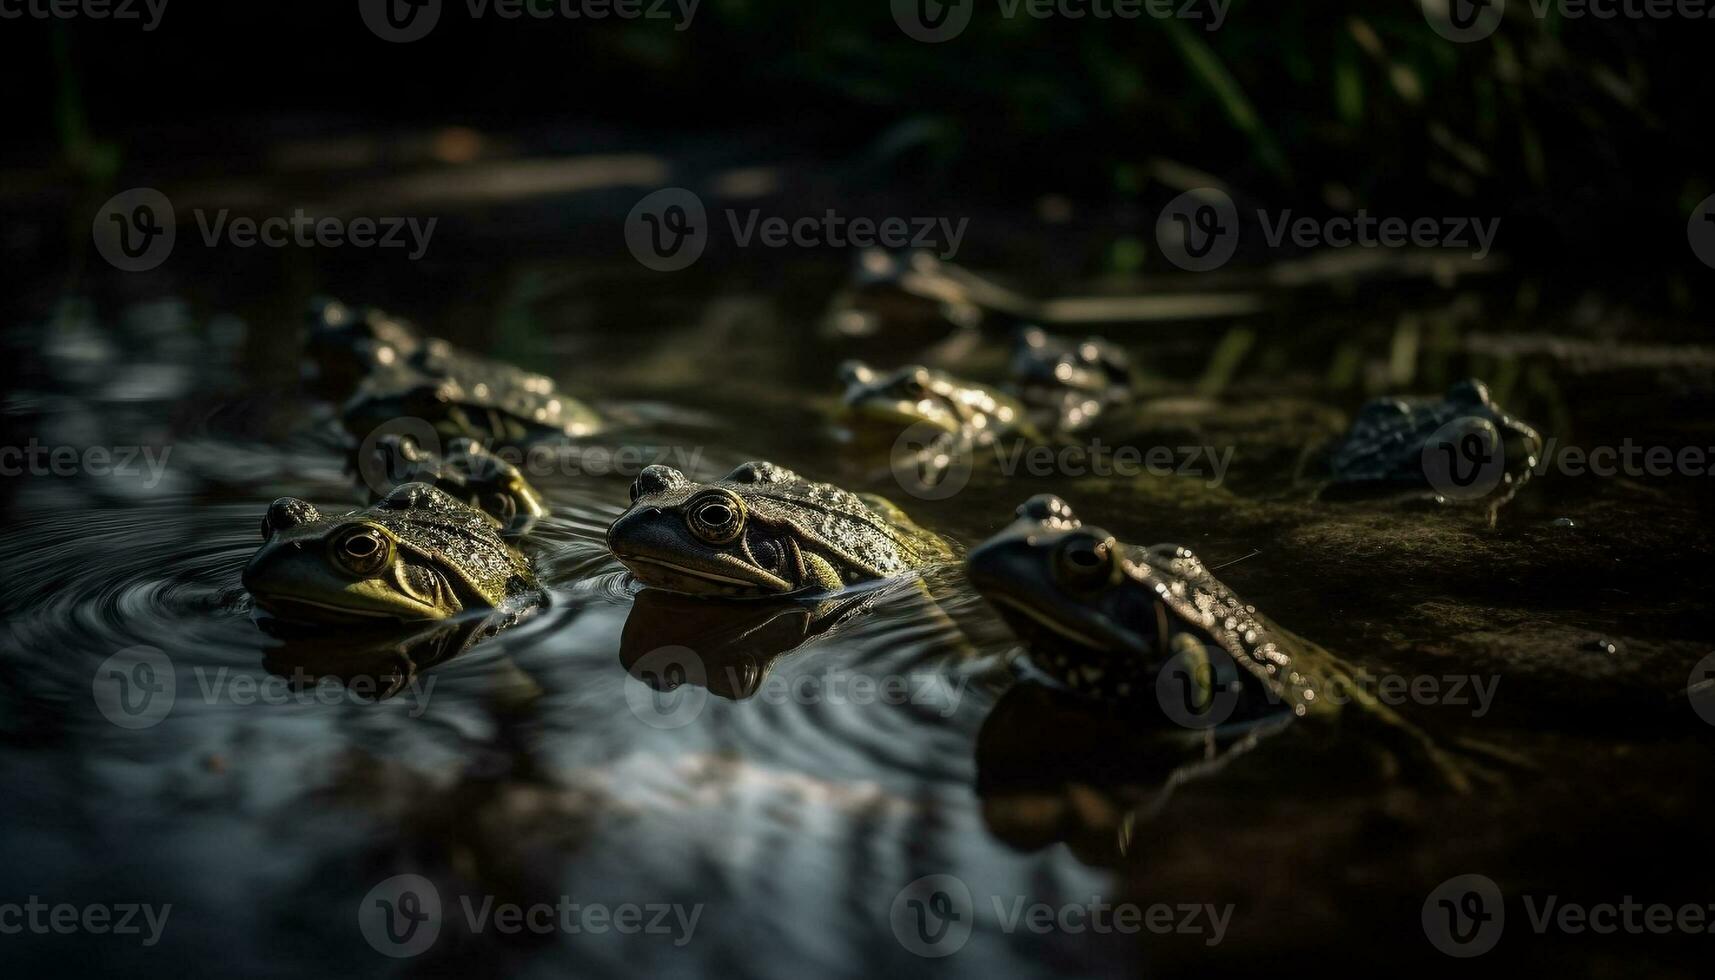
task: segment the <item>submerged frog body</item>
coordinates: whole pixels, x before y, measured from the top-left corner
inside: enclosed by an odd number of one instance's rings
[[[1083,525],[1063,500],[1044,494],[1025,502],[1012,525],[971,552],[966,566],[971,582],[1027,644],[1033,667],[1072,693],[1119,706],[1140,724],[1172,722],[1189,729],[1233,734],[1275,729],[1295,720],[1351,719],[1389,746],[1423,761],[1455,788],[1467,788],[1467,775],[1421,732],[1355,684],[1345,666],[1328,651],[1277,626],[1219,582],[1190,550],[1172,544],[1147,547],[1123,544],[1104,530]]]
[[[632,504],[608,529],[607,542],[614,555],[645,585],[686,594],[737,597],[775,596],[831,592],[860,583],[891,578],[953,556],[945,541],[912,522],[900,509],[881,497],[854,494],[829,484],[809,482],[789,470],[767,462],[749,462],[717,482],[693,484],[680,471],[659,464],[646,467],[631,489]]]
[[[596,430],[601,422],[592,409],[559,391],[551,378],[469,353],[437,338],[421,338],[411,327],[374,309],[355,312],[331,301],[313,309],[308,349],[311,375],[322,380],[316,388],[331,397],[346,397],[342,419],[347,430],[360,439],[393,419],[415,417],[430,422],[445,439],[465,437],[491,444],[520,444],[546,438],[583,436]]]
[[[1028,327],[1018,332],[1012,353],[1011,376],[1022,401],[1051,416],[1051,429],[1071,433],[1087,427],[1111,407],[1131,401],[1133,379],[1130,358],[1123,349],[1100,337],[1073,339],[1051,334],[1038,327]]]
[[[360,463],[375,499],[379,500],[397,486],[409,483],[426,483],[493,518],[507,536],[522,536],[548,511],[541,497],[516,466],[469,439],[456,439],[449,443],[445,457],[424,448],[411,435],[391,434],[376,440],[373,448],[374,458]]]
[[[439,620],[470,610],[526,607],[540,597],[531,564],[501,538],[491,518],[427,484],[413,483],[398,487],[373,507],[324,518],[311,503],[295,498],[279,498],[270,506],[262,522],[263,545],[244,570],[242,581],[260,608],[283,620],[323,624]]]
[[[1365,405],[1345,436],[1328,453],[1327,472],[1337,484],[1419,485],[1425,483],[1425,444],[1440,432],[1457,422],[1484,443],[1484,453],[1499,453],[1510,480],[1534,466],[1543,449],[1542,437],[1533,427],[1510,415],[1493,402],[1486,384],[1471,378],[1453,385],[1441,399],[1379,398]]]

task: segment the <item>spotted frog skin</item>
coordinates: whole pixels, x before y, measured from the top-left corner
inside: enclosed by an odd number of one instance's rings
[[[828,593],[861,583],[895,577],[953,557],[947,542],[920,527],[894,505],[880,497],[854,494],[829,484],[811,482],[776,464],[759,461],[743,464],[718,482],[692,483],[680,471],[659,464],[646,467],[631,489],[632,505],[609,526],[606,543],[614,554],[643,585],[693,595],[751,597]]]
[[[1328,473],[1337,484],[1422,484],[1426,480],[1423,457],[1425,443],[1443,427],[1460,420],[1470,420],[1488,445],[1499,447],[1508,472],[1523,472],[1535,464],[1543,449],[1542,437],[1533,427],[1507,413],[1492,400],[1488,387],[1477,379],[1468,379],[1452,385],[1441,399],[1379,398],[1365,405],[1345,436],[1334,445],[1328,457]]]
[[[1217,580],[1192,551],[1172,544],[1144,547],[1124,544],[1102,529],[1084,525],[1062,499],[1042,494],[1022,504],[1012,525],[971,551],[966,567],[971,583],[1026,643],[1033,667],[1069,691],[1120,708],[1141,723],[1166,721],[1197,729],[1201,717],[1217,732],[1275,730],[1297,720],[1351,720],[1385,747],[1418,760],[1456,789],[1469,789],[1469,775],[1423,733],[1354,684],[1345,666],[1328,651],[1275,625]]]
[[[390,434],[375,441],[372,457],[363,471],[369,482],[373,499],[378,501],[397,486],[409,483],[426,483],[493,518],[507,538],[523,536],[548,510],[541,496],[516,467],[470,439],[454,439],[443,457],[425,448],[408,434]]]
[[[354,311],[334,301],[313,308],[308,348],[311,377],[322,380],[317,388],[333,397],[346,394],[342,420],[347,430],[360,440],[388,421],[410,417],[425,419],[446,439],[464,437],[490,444],[522,444],[545,439],[584,436],[600,428],[600,419],[592,409],[559,391],[551,378],[475,355],[436,338],[421,338],[411,326],[375,310]]]
[[[246,567],[241,580],[260,608],[284,621],[317,624],[350,624],[441,620],[469,610],[527,607],[541,597],[530,562],[503,541],[491,519],[428,484],[412,483],[398,487],[372,507],[326,518],[305,500],[285,496],[273,502],[262,521],[263,545]]]

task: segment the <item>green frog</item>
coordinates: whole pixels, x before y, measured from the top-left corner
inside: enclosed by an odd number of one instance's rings
[[[829,484],[807,481],[792,471],[766,461],[752,461],[711,483],[694,483],[678,470],[659,464],[646,467],[631,487],[631,506],[610,525],[606,542],[615,556],[644,585],[692,595],[750,598],[834,592],[854,585],[896,577],[953,557],[951,547],[940,537],[916,525],[901,509],[879,496],[855,494]]]
[[[459,438],[449,443],[444,457],[427,449],[409,434],[389,434],[376,440],[372,448],[373,458],[357,463],[376,502],[397,486],[409,483],[427,483],[486,514],[497,523],[506,537],[515,538],[525,535],[548,510],[542,498],[516,466],[471,439]]]
[[[966,567],[971,583],[1025,642],[1033,668],[1064,690],[1121,711],[1135,723],[1236,739],[1273,733],[1296,721],[1348,719],[1389,747],[1423,764],[1456,790],[1469,789],[1469,772],[1415,727],[1355,683],[1348,669],[1328,651],[1276,625],[1218,581],[1191,550],[1171,544],[1146,547],[1124,544],[1102,529],[1084,525],[1062,499],[1039,494],[1020,506],[1015,523],[971,551]]]
[[[333,625],[443,620],[467,611],[521,609],[535,604],[542,597],[530,561],[505,542],[490,518],[429,484],[410,483],[399,486],[369,508],[326,518],[308,501],[285,496],[273,502],[261,522],[263,545],[244,569],[241,581],[261,609],[287,622]]]
[[[600,418],[590,407],[558,390],[553,379],[465,351],[437,338],[423,338],[408,324],[375,310],[353,311],[334,301],[313,307],[308,344],[309,370],[317,390],[331,397],[345,397],[342,420],[346,429],[360,440],[386,423],[401,418],[423,418],[446,439],[466,437],[490,444],[517,444],[591,434],[600,427]]]
[[[847,361],[838,370],[845,387],[840,417],[860,450],[889,450],[893,465],[914,464],[926,486],[937,485],[954,461],[1012,442],[1042,443],[1046,438],[1024,403],[1000,390],[919,365],[909,365],[882,373],[859,361]]]

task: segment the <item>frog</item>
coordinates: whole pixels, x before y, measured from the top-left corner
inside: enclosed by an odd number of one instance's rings
[[[1076,339],[1051,333],[1034,324],[1020,329],[1015,336],[1010,367],[1011,385],[1022,401],[1051,416],[1050,428],[1062,432],[1077,432],[1089,427],[1110,408],[1130,402],[1133,395],[1133,368],[1126,350],[1098,335]]]
[[[678,470],[660,463],[645,467],[630,488],[631,505],[610,524],[606,538],[610,551],[641,585],[690,595],[750,598],[827,594],[869,583],[886,581],[954,558],[948,541],[918,525],[900,508],[880,496],[853,493],[827,483],[810,482],[791,470],[768,461],[750,461],[712,483],[694,483]]]
[[[314,393],[334,401],[343,401],[353,394],[371,372],[407,362],[421,350],[425,340],[413,326],[378,309],[368,308],[354,309],[335,299],[318,297],[310,303],[302,375],[307,387]]]
[[[1139,725],[1234,744],[1255,741],[1301,722],[1323,727],[1337,719],[1414,763],[1451,789],[1464,793],[1491,771],[1464,761],[1355,683],[1351,669],[1326,649],[1277,625],[1219,581],[1191,549],[1171,544],[1143,546],[1122,543],[1104,529],[1084,524],[1064,499],[1043,493],[1019,506],[1013,523],[969,552],[965,567],[970,583],[1025,643],[1031,676]]]
[[[336,398],[343,395],[342,424],[358,440],[398,418],[423,418],[445,439],[465,437],[496,445],[522,445],[549,439],[582,437],[598,430],[602,422],[595,410],[562,392],[551,378],[465,351],[440,338],[424,337],[411,325],[372,308],[356,312],[332,300],[312,306],[307,371],[318,383],[313,388]]]
[[[1423,485],[1431,480],[1425,447],[1433,437],[1448,435],[1450,425],[1460,427],[1459,437],[1475,436],[1481,443],[1480,452],[1498,453],[1502,462],[1499,478],[1515,489],[1541,456],[1544,440],[1535,428],[1503,410],[1493,399],[1486,383],[1469,377],[1452,385],[1441,398],[1384,397],[1372,400],[1363,407],[1345,434],[1326,451],[1326,473],[1335,485],[1350,488]]]
[[[371,502],[377,502],[398,486],[407,483],[427,483],[488,516],[508,539],[523,538],[548,511],[543,498],[515,465],[472,439],[459,438],[449,442],[444,456],[426,448],[410,433],[391,433],[376,439],[370,448],[371,457],[356,464],[370,490]]]
[[[260,610],[286,622],[324,626],[380,625],[445,620],[467,612],[522,611],[539,603],[542,594],[530,560],[505,541],[491,518],[427,483],[404,483],[372,506],[326,517],[311,502],[295,497],[280,497],[269,506],[261,522],[262,545],[243,570],[242,583]]]
[[[841,421],[861,449],[891,449],[895,467],[908,462],[916,465],[926,486],[937,486],[954,461],[1017,439],[1036,445],[1047,439],[1023,402],[1001,390],[914,363],[889,371],[878,371],[862,361],[851,360],[840,365],[839,376],[845,387],[841,405]],[[909,459],[902,459],[899,447],[903,438]]]
[[[1015,322],[1033,310],[1030,301],[982,277],[924,251],[894,251],[868,247],[857,252],[848,285],[835,296],[827,320],[828,332],[837,337],[862,338],[883,331],[921,335],[943,335],[942,343],[960,344],[962,339],[971,337],[985,321]]]

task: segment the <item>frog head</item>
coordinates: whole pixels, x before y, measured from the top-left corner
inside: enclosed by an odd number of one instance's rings
[[[311,303],[305,351],[304,373],[306,382],[316,394],[338,401],[350,395],[372,371],[401,365],[416,355],[422,346],[422,340],[410,325],[374,309],[354,309],[336,300],[319,299]]]
[[[415,483],[402,485],[370,509],[324,518],[310,502],[286,496],[273,502],[262,521],[263,545],[245,568],[241,581],[262,609],[283,620],[327,624],[446,619],[468,609],[491,607],[534,586],[526,561],[504,543],[488,518],[428,485]]]
[[[840,367],[840,376],[846,387],[843,399],[843,416],[859,430],[872,429],[890,437],[909,426],[926,425],[951,435],[1001,434],[1028,425],[1023,407],[1015,400],[991,388],[918,365],[910,365],[882,373],[859,361],[848,361]]]
[[[827,484],[811,483],[784,468],[762,461],[743,464],[718,482],[695,484],[677,470],[663,465],[646,466],[631,488],[632,505],[611,524],[606,538],[611,551],[642,584],[680,593],[750,598],[837,590],[854,583],[885,577],[916,566],[928,557],[925,533],[853,494]]]
[[[1103,529],[1083,525],[1066,502],[1052,495],[1037,495],[1019,507],[1013,523],[969,553],[966,569],[971,583],[1030,647],[1038,660],[1062,657],[1073,663],[1096,662],[1149,651],[1153,637],[1140,636],[1136,623],[1154,623],[1154,616],[1140,615],[1149,609],[1151,596],[1127,575],[1124,546]]]

